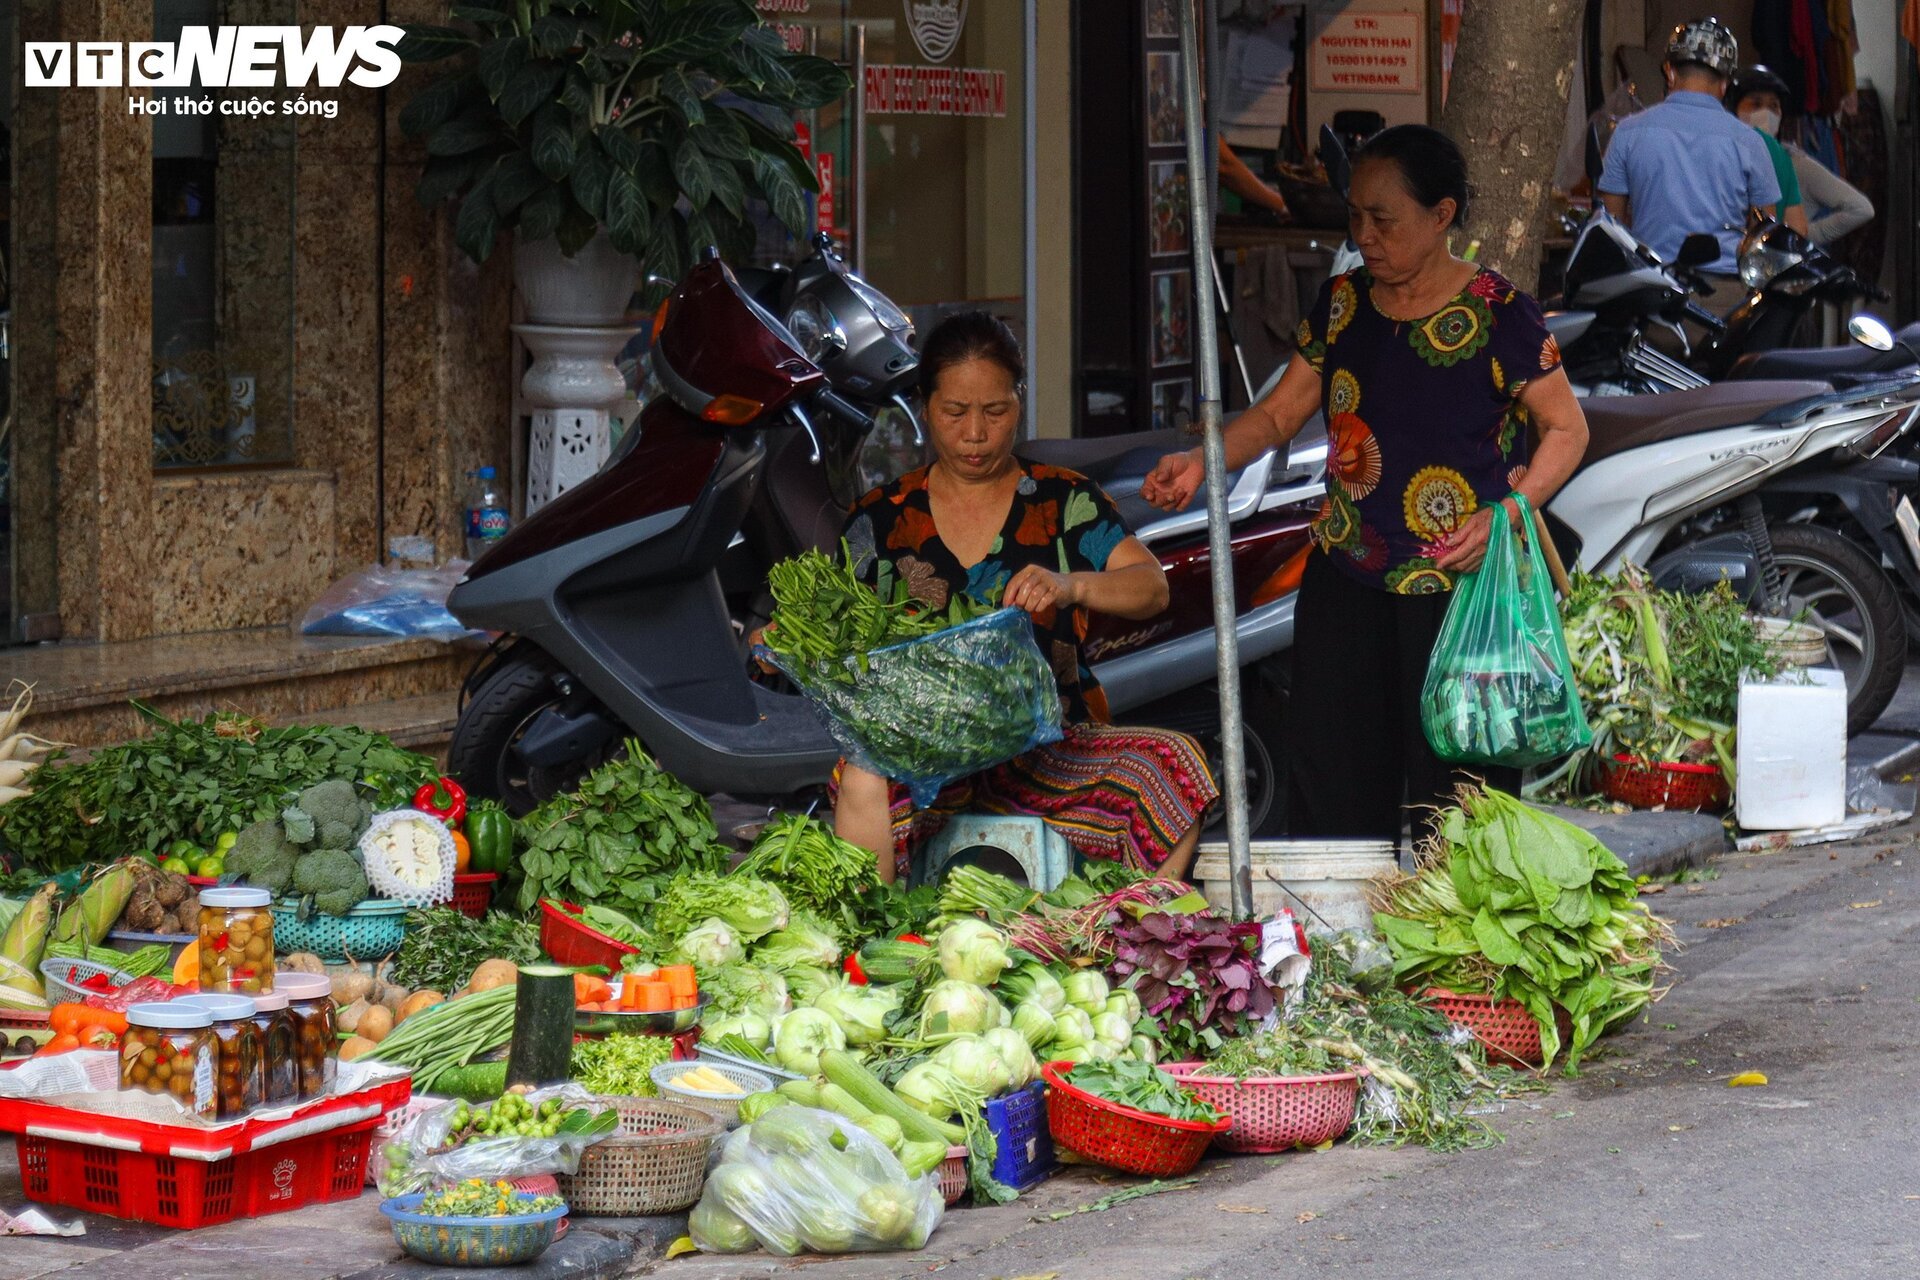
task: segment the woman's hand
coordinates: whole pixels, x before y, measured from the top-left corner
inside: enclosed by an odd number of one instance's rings
[[[1451,534],[1443,545],[1448,549],[1437,562],[1437,568],[1444,571],[1461,573],[1475,571],[1484,560],[1495,512],[1508,517],[1506,522],[1509,530],[1512,526],[1509,510],[1504,501],[1496,506],[1481,509]]]
[[[1182,510],[1189,505],[1205,477],[1205,465],[1199,449],[1166,455],[1143,482],[1140,491],[1141,496],[1152,505],[1170,511]]]
[[[1079,603],[1077,582],[1073,576],[1056,573],[1035,565],[1027,565],[1011,576],[1003,595],[1003,604],[1037,615],[1051,608],[1070,608]]]

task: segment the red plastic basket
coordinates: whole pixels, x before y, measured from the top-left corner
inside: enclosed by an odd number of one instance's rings
[[[1341,1137],[1352,1126],[1363,1070],[1299,1077],[1234,1078],[1204,1075],[1204,1063],[1163,1064],[1163,1070],[1181,1080],[1195,1096],[1228,1117],[1232,1126],[1213,1140],[1221,1150],[1239,1153],[1274,1153],[1324,1143]]]
[[[637,953],[639,948],[622,943],[580,922],[576,917],[582,909],[575,904],[544,898],[540,903],[542,918],[540,941],[543,950],[560,965],[577,967],[600,966],[618,972],[624,956]]]
[[[1607,798],[1641,809],[1717,812],[1724,811],[1730,802],[1731,792],[1724,773],[1718,765],[1683,763],[1653,763],[1624,754],[1617,754],[1603,766],[1602,789]]]
[[[1487,994],[1470,994],[1434,987],[1419,992],[1419,999],[1453,1022],[1468,1029],[1487,1049],[1490,1063],[1537,1069],[1545,1065],[1539,1024],[1518,1000],[1497,999]],[[1563,1045],[1571,1034],[1571,1020],[1564,1010],[1556,1008],[1556,1024]]]
[[[490,905],[499,877],[497,873],[461,873],[454,876],[454,890],[451,904],[454,909],[470,917],[478,919],[485,915]]]
[[[51,1009],[30,1010],[0,1007],[0,1028],[18,1028],[32,1030],[44,1029],[49,1025]]]
[[[356,1198],[362,1192],[370,1140],[378,1122],[368,1121],[350,1127],[314,1134],[212,1161],[93,1146],[30,1134],[17,1138],[21,1176],[28,1199],[173,1228],[195,1228],[301,1208],[311,1204]]]
[[[938,1168],[940,1190],[947,1205],[951,1207],[965,1197],[969,1187],[967,1161],[969,1157],[969,1148],[964,1145],[954,1145],[949,1147],[947,1154]]]
[[[1067,1079],[1075,1064],[1056,1060],[1042,1065],[1042,1075],[1049,1088],[1047,1112],[1050,1131],[1056,1143],[1083,1158],[1124,1172],[1147,1177],[1170,1177],[1187,1174],[1197,1165],[1211,1140],[1232,1127],[1230,1118],[1211,1124],[1153,1115],[1101,1099],[1074,1087]]]

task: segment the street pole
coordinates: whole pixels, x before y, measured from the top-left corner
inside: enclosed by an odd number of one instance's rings
[[[1239,659],[1222,419],[1222,395],[1213,276],[1212,176],[1215,169],[1212,137],[1203,111],[1194,0],[1178,0],[1194,268],[1192,272],[1197,335],[1195,358],[1199,415],[1203,437],[1224,775],[1232,913],[1239,920],[1252,915],[1250,849]]]

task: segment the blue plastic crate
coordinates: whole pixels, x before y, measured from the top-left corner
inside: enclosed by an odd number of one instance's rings
[[[985,1117],[998,1143],[998,1151],[992,1171],[995,1179],[1018,1191],[1024,1191],[1049,1177],[1056,1168],[1055,1150],[1046,1114],[1046,1088],[1043,1082],[1035,1081],[1024,1090],[987,1101],[984,1109]]]

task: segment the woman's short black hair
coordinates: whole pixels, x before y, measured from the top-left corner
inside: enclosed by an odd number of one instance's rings
[[[981,309],[952,314],[937,324],[921,345],[917,384],[924,400],[930,400],[941,375],[949,368],[976,359],[988,359],[1005,370],[1014,384],[1016,395],[1025,396],[1024,357],[1017,339],[1008,325],[998,317]]]
[[[1442,131],[1425,125],[1405,124],[1386,128],[1363,144],[1353,158],[1354,165],[1362,161],[1386,161],[1395,165],[1410,196],[1430,210],[1444,199],[1454,199],[1457,208],[1450,226],[1461,226],[1466,220],[1472,195],[1465,156],[1457,144]]]

